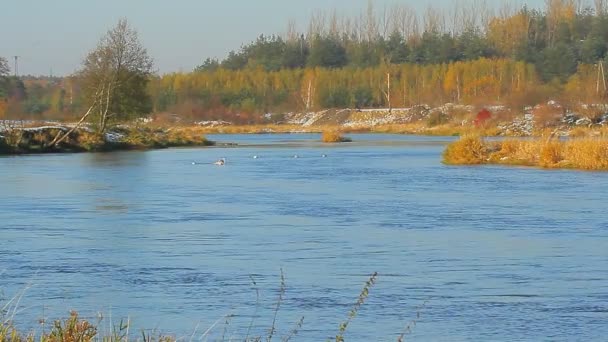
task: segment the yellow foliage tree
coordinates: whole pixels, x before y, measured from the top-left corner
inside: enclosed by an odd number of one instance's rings
[[[513,54],[518,44],[526,42],[530,24],[530,17],[523,11],[515,15],[509,17],[503,18],[496,17],[491,20],[488,26],[488,30],[487,34],[489,39],[497,50],[503,54],[508,56]]]

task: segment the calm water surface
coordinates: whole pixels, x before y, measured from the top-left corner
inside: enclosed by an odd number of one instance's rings
[[[252,317],[256,317],[254,333],[264,335],[271,324],[280,285],[280,269],[285,272],[286,290],[277,321],[278,337],[285,335],[302,315],[306,319],[297,341],[319,341],[335,334],[371,272],[379,272],[378,282],[345,336],[352,341],[394,341],[421,304],[427,303],[409,341],[477,341],[606,340],[608,335],[608,251],[607,174],[498,167],[450,167],[440,164],[440,153],[451,138],[414,137],[386,135],[354,135],[355,143],[331,147],[317,143],[318,135],[242,135],[212,136],[214,140],[243,144],[237,148],[177,149],[141,152],[0,157],[0,290],[6,300],[28,287],[15,320],[21,326],[38,330],[37,319],[64,317],[71,308],[92,319],[100,312],[115,319],[129,316],[135,329],[155,329],[196,340],[219,319],[208,339],[218,339],[224,331],[224,316],[233,314],[226,336],[243,339]],[[209,164],[222,156],[229,161],[223,168]],[[258,306],[252,276],[260,293]]]

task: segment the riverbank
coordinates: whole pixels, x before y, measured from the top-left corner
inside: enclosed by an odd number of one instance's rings
[[[321,134],[328,131],[338,131],[344,133],[373,133],[396,134],[418,135],[439,136],[455,136],[464,135],[475,132],[487,136],[498,136],[497,130],[493,128],[481,128],[458,125],[448,124],[430,127],[423,124],[415,123],[409,124],[389,124],[373,126],[355,126],[349,127],[338,125],[329,125],[307,126],[288,124],[248,125],[202,126],[201,131],[205,134],[258,134],[281,133],[317,133]]]
[[[28,122],[27,126],[14,127],[0,131],[0,154],[63,153],[86,152],[98,152],[120,150],[155,149],[174,147],[201,146],[212,146],[216,144],[204,137],[209,134],[269,134],[292,133],[317,133],[326,136],[320,140],[327,142],[347,142],[351,140],[347,137],[343,137],[339,134],[358,133],[378,133],[447,136],[456,136],[475,132],[487,135],[495,134],[491,129],[473,129],[469,127],[450,125],[443,125],[431,127],[416,123],[369,126],[347,127],[336,125],[324,125],[306,126],[290,124],[248,125],[219,125],[205,126],[194,124],[125,124],[114,127],[102,135],[87,127],[80,128],[71,133],[68,138],[56,146],[50,147],[51,142],[59,134],[70,130],[70,124]],[[328,133],[338,133],[338,135],[329,137]]]
[[[211,146],[215,144],[204,137],[203,130],[199,127],[167,127],[133,126],[123,125],[115,127],[103,134],[98,133],[86,127],[77,129],[70,133],[66,139],[57,144],[53,144],[54,139],[59,135],[70,131],[70,127],[66,125],[37,126],[31,127],[20,127],[0,132],[0,154],[64,153],[87,152],[99,152],[119,150],[157,149],[173,147],[202,146]]]
[[[608,137],[582,138],[573,138],[562,140],[550,137],[530,140],[514,139],[508,139],[501,141],[489,141],[479,136],[465,136],[447,147],[443,154],[443,162],[450,165],[472,165],[491,164],[541,167],[548,169],[574,169],[596,171],[608,171]]]

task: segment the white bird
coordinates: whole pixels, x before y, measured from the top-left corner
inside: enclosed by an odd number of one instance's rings
[[[253,159],[258,159],[258,157],[259,156],[255,155],[254,154]]]
[[[328,156],[326,154],[322,154],[322,158],[326,158]]]
[[[296,159],[300,157],[296,154],[296,155],[293,156],[293,158],[297,158]]]
[[[222,158],[212,164],[219,166],[223,166],[227,163],[226,162],[225,158]]]

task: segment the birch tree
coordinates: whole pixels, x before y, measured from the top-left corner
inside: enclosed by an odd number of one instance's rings
[[[6,59],[6,58],[0,56],[0,77],[4,77],[9,75],[10,70],[8,65],[8,61]]]
[[[6,78],[9,74],[10,70],[8,65],[8,61],[3,57],[0,56],[0,101],[5,102],[1,100],[8,95],[7,93],[6,84],[7,86]],[[3,108],[5,107],[4,105]]]
[[[108,31],[101,39],[96,48],[89,52],[84,60],[82,69],[76,75],[81,81],[88,108],[79,121],[66,132],[60,132],[47,147],[53,147],[68,138],[70,134],[88,120],[96,125],[98,133],[103,134],[106,130],[110,120],[124,119],[135,114],[143,114],[151,110],[151,101],[146,90],[147,84],[152,72],[153,63],[146,50],[139,40],[137,32],[129,25],[126,19],[120,19],[116,26]]]
[[[135,30],[131,28],[126,19],[121,19],[99,42],[96,48],[87,55],[83,63],[83,67],[79,74],[83,82],[88,101],[92,109],[90,114],[95,118],[98,130],[102,134],[107,128],[110,120],[123,119],[135,114],[144,114],[144,111],[149,110],[150,102],[146,90],[147,83],[152,71],[153,63],[146,50],[141,43]]]

